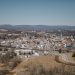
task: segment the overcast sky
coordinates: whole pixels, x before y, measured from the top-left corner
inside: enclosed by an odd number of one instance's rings
[[[6,24],[19,25],[17,24],[21,25],[19,24],[34,25],[42,25],[40,24],[45,25],[75,25],[75,0],[0,0],[0,24]]]

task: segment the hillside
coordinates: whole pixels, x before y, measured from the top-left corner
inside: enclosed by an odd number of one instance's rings
[[[55,56],[51,55],[46,55],[48,56],[42,56],[30,58],[26,60],[25,60],[21,63],[12,71],[12,75],[74,75],[75,73],[74,71],[75,71],[74,68],[75,70],[75,67],[73,66],[67,65],[60,63],[56,62],[55,60]]]
[[[11,30],[24,31],[30,31],[34,30],[39,31],[50,31],[63,30],[61,31],[66,30],[73,30],[71,31],[75,30],[75,26],[61,25],[12,25],[7,24],[3,25],[0,25],[0,29],[7,29],[11,31]]]

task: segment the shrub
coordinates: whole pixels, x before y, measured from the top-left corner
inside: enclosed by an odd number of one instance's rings
[[[9,73],[9,71],[7,70],[0,70],[0,75],[5,75]]]
[[[9,63],[8,62],[8,66],[10,69],[14,69],[21,61],[21,59],[17,57],[16,57],[12,59],[11,59]]]
[[[73,53],[72,57],[75,57],[75,53]]]

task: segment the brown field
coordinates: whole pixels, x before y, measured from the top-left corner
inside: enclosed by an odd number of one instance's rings
[[[61,64],[55,61],[55,56],[51,55],[53,56],[49,55],[46,55],[48,56],[42,56],[30,58],[26,60],[25,60],[21,63],[11,72],[15,73],[13,74],[16,75],[16,73],[17,73],[26,69],[27,69],[27,66],[30,66],[30,68],[35,67],[33,66],[44,65],[42,66],[46,69],[54,69],[55,67],[59,67]]]
[[[17,67],[16,67],[7,75],[39,75],[39,74],[42,75],[75,75],[75,66],[68,65],[61,63],[59,63],[59,62],[55,60],[55,56],[53,55],[46,55],[48,56],[44,56],[34,57],[28,58],[23,61],[19,64],[18,63]],[[44,72],[44,70],[46,74],[40,74],[40,70]],[[36,73],[34,72],[38,72],[38,74],[34,74],[31,73]],[[53,74],[50,74],[51,73]]]

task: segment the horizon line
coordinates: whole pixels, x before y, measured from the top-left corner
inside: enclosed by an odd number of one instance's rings
[[[50,24],[51,25],[47,24],[0,24],[1,25],[10,25],[14,26],[19,25],[32,25],[30,26],[34,25],[34,26],[38,25],[42,25],[43,27],[43,25],[48,26],[75,26],[75,25],[71,25],[61,24],[55,24],[57,25],[53,24],[52,25]]]

